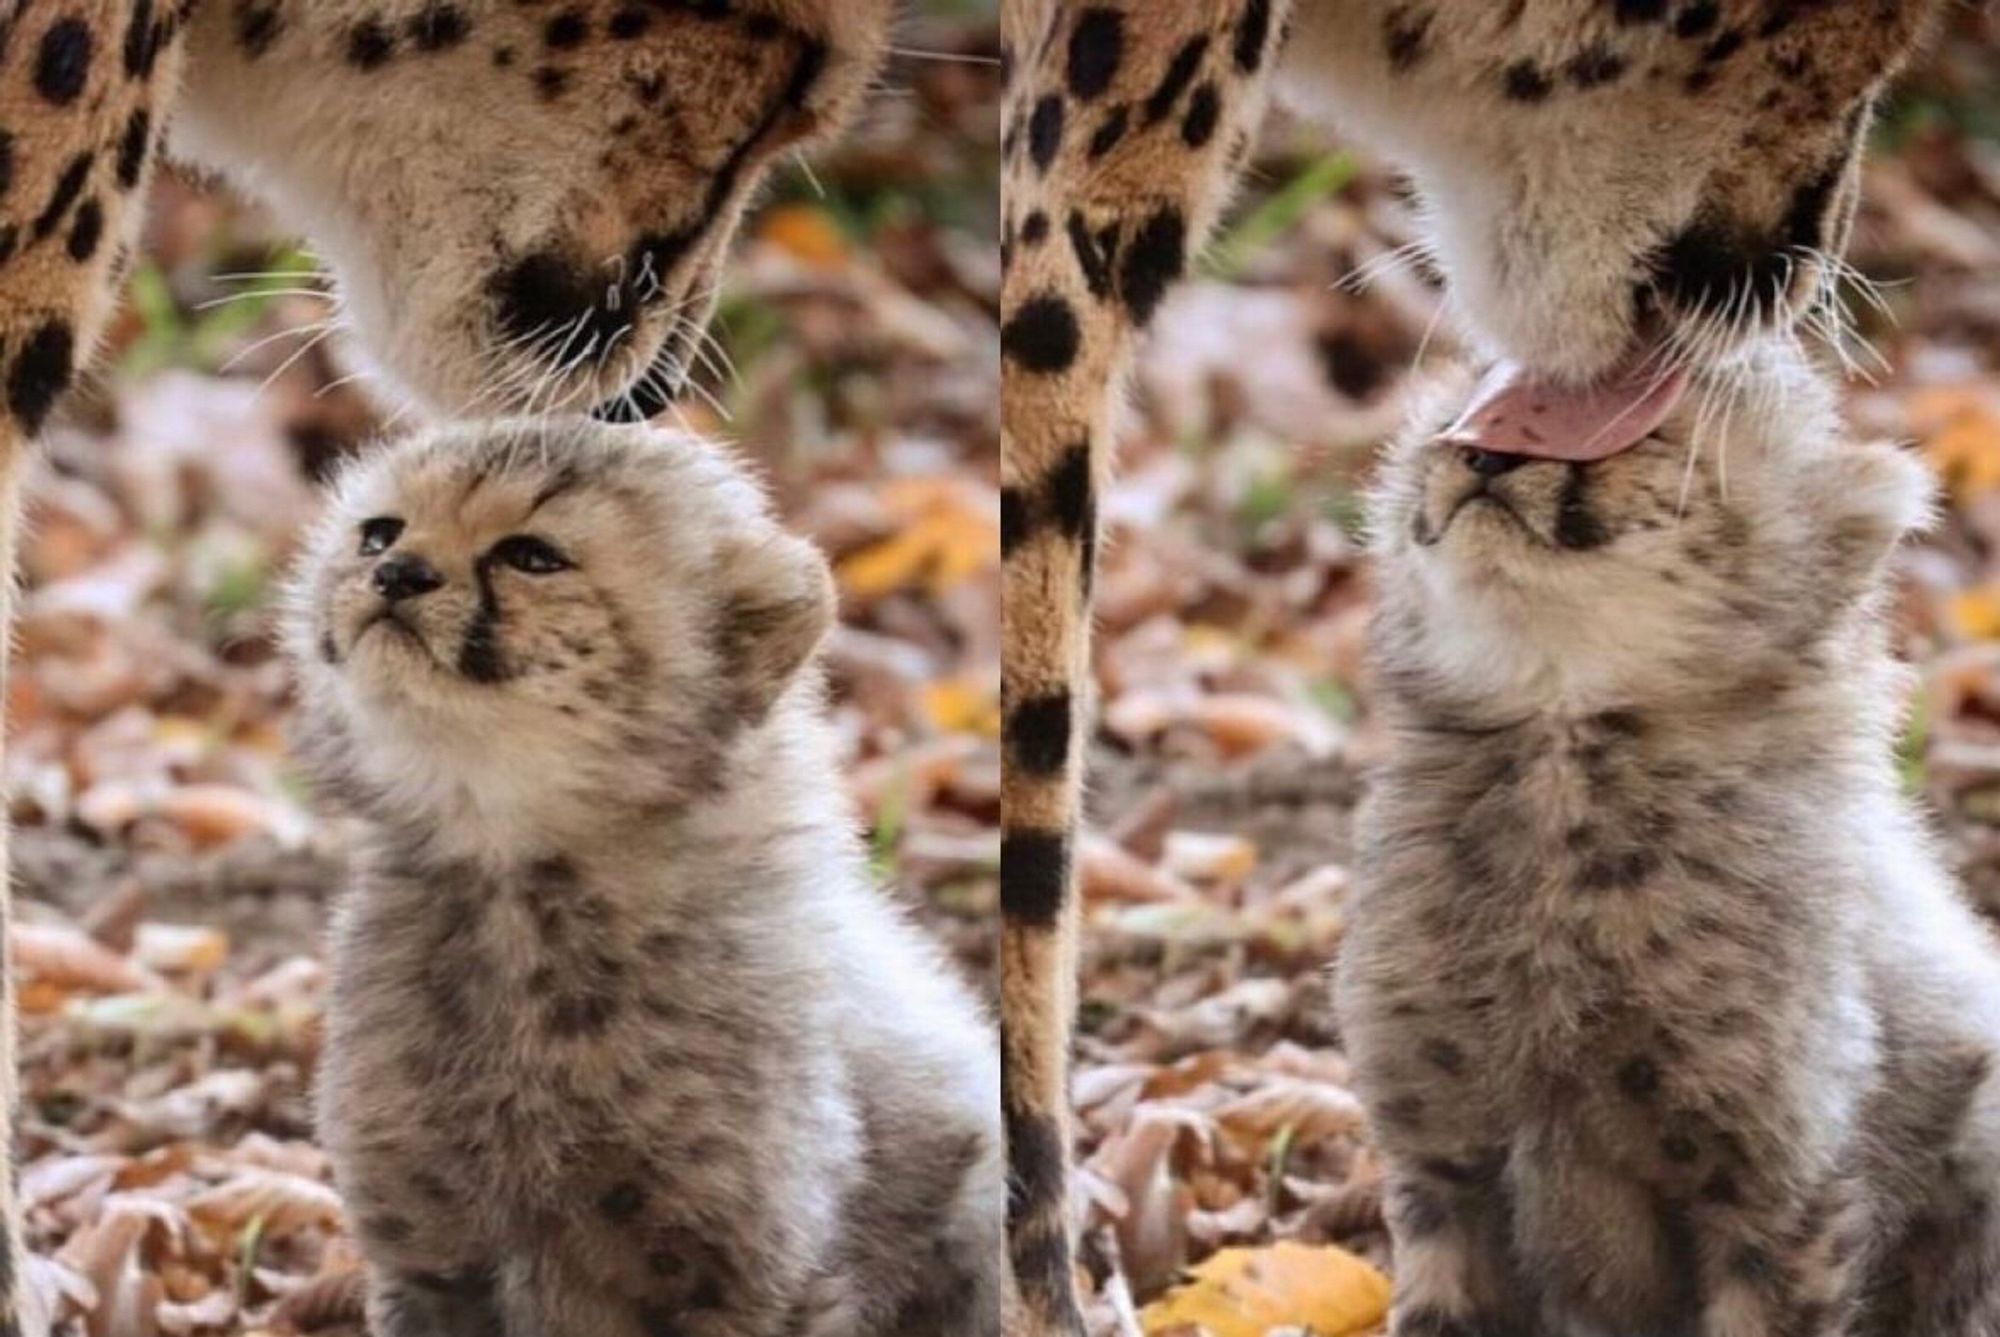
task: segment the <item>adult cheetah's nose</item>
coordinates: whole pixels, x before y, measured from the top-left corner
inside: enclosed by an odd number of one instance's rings
[[[387,602],[395,603],[433,591],[444,584],[444,577],[422,557],[412,553],[397,553],[383,560],[373,571],[371,579],[374,588]]]
[[[502,329],[538,359],[552,361],[586,357],[607,347],[610,341],[633,324],[638,289],[633,274],[595,273],[562,254],[545,251],[527,254],[495,275],[490,286]]]
[[[1482,478],[1493,478],[1511,471],[1529,462],[1529,456],[1488,450],[1476,447],[1466,447],[1461,449],[1461,457],[1466,466],[1476,475]]]

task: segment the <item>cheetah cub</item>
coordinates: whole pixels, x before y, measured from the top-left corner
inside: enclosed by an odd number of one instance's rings
[[[1002,1214],[997,1048],[974,1003],[933,948],[871,887],[843,799],[813,655],[834,613],[828,568],[813,546],[779,531],[758,489],[705,444],[645,428],[522,421],[439,431],[378,452],[347,472],[307,547],[289,599],[286,642],[300,682],[303,752],[318,782],[364,821],[365,846],[335,925],[333,991],[322,1077],[322,1124],[370,1271],[370,1322],[377,1337],[961,1337],[997,1333]]]
[[[1337,975],[1342,1025],[1389,1168],[1386,1200],[1397,1251],[1396,1337],[1993,1337],[2000,1332],[2000,1095],[1990,1073],[2000,1038],[2000,969],[1982,926],[1958,899],[1900,788],[1892,753],[1907,682],[1889,652],[1883,614],[1892,548],[1928,515],[1932,489],[1919,463],[1889,448],[1847,440],[1829,389],[1792,350],[1763,350],[1630,451],[1587,466],[1460,449],[1430,427],[1392,448],[1372,511],[1381,591],[1374,655],[1394,746],[1361,817],[1361,876]]]

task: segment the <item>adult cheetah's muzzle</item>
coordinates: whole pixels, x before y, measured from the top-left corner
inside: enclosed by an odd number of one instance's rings
[[[666,277],[688,247],[678,238],[648,237],[635,244],[628,254],[597,270],[558,250],[537,250],[524,255],[495,274],[489,285],[500,332],[529,360],[563,376],[605,365],[622,342],[631,339],[647,309],[660,305],[668,290]],[[592,415],[610,421],[640,421],[658,414],[681,393],[686,362],[684,322],[676,321],[659,349],[626,390],[594,407]]]

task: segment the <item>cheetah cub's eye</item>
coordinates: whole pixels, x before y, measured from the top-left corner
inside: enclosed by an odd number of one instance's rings
[[[375,517],[362,522],[359,528],[360,535],[359,554],[364,557],[379,555],[393,545],[406,526],[402,520],[394,517]]]
[[[551,574],[569,569],[574,565],[564,554],[546,541],[531,535],[514,535],[502,540],[491,549],[492,558],[522,572],[537,575]]]

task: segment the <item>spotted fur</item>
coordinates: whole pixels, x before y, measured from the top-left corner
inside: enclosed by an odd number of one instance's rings
[[[1630,452],[1590,466],[1498,458],[1437,445],[1430,415],[1392,451],[1371,513],[1380,601],[1371,643],[1392,751],[1357,820],[1357,883],[1337,975],[1341,1029],[1384,1154],[1398,1265],[1393,1332],[1619,1332],[1641,1337],[1987,1337],[2000,1332],[2000,1083],[2000,952],[1951,884],[1899,782],[1894,754],[1906,676],[1888,652],[1886,557],[1927,516],[1932,484],[1913,456],[1847,440],[1828,391],[1791,351],[1769,350],[1740,382],[1709,387],[1718,419],[1687,409]]]
[[[743,202],[774,156],[840,124],[880,58],[892,0],[587,0],[533,5],[483,0],[20,0],[0,7],[0,561],[12,564],[21,455],[91,356],[132,253],[143,196],[164,140],[178,156],[233,177],[308,232],[333,271],[356,356],[391,397],[441,411],[573,406],[628,417],[658,408],[680,379]],[[21,1309],[20,1242],[10,1176],[0,1175],[0,1337],[41,1336],[47,1320]],[[11,1020],[0,1024],[0,1119],[14,1111]]]
[[[1066,1221],[1064,1079],[1073,990],[1073,859],[1087,718],[1088,634],[1098,492],[1108,478],[1110,398],[1131,346],[1206,236],[1273,84],[1308,117],[1335,121],[1408,170],[1426,204],[1427,236],[1470,344],[1558,376],[1589,379],[1653,341],[1698,365],[1715,361],[1758,329],[1792,324],[1819,298],[1852,214],[1858,150],[1875,96],[1926,32],[1938,0],[1523,0],[1023,0],[1007,7],[1009,60],[1003,235],[1003,541],[1005,548],[1003,999],[1006,1110],[1013,1163],[1011,1258],[1019,1290],[1012,1322],[1031,1337],[1078,1331]]]
[[[841,789],[813,653],[833,619],[833,583],[818,551],[778,529],[757,489],[710,444],[643,428],[514,421],[421,436],[350,471],[308,544],[289,603],[286,642],[301,684],[301,748],[325,792],[363,819],[366,855],[337,916],[321,1126],[371,1271],[371,1311],[377,1337],[662,1337],[998,1337],[1002,1193],[997,1053],[989,1027],[939,954],[872,887]]]

